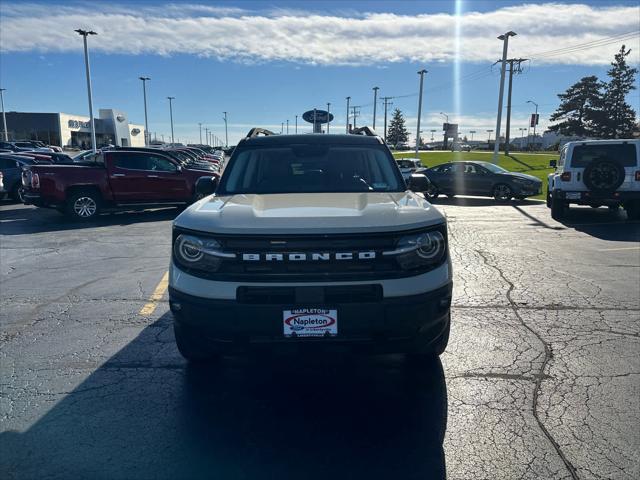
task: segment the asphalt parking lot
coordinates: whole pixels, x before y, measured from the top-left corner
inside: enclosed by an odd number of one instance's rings
[[[0,208],[0,365],[2,380],[0,395],[0,477],[7,479],[64,478],[172,479],[187,478],[439,478],[446,474],[451,479],[590,478],[640,479],[640,223],[626,223],[624,214],[586,208],[574,209],[564,224],[553,221],[545,205],[531,200],[498,206],[490,199],[444,199],[438,203],[448,217],[455,274],[452,337],[441,361],[416,365],[399,356],[360,357],[347,354],[228,358],[219,366],[206,369],[189,367],[176,351],[163,281],[169,258],[171,221],[178,212],[173,209],[106,215],[89,224],[69,223],[59,213],[4,202]]]

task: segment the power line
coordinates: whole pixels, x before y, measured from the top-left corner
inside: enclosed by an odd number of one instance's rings
[[[589,49],[596,48],[619,42],[623,40],[630,39],[640,35],[640,31],[632,31],[616,35],[611,37],[607,37],[592,41],[579,44],[570,45],[565,47],[530,54],[529,58],[538,59],[545,58]]]

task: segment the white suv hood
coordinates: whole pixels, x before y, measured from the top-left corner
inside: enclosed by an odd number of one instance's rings
[[[390,193],[375,192],[371,193],[300,193],[256,195],[246,194],[219,197],[209,196],[195,203],[176,218],[174,225],[182,228],[213,233],[246,234],[289,234],[381,232],[408,230],[443,223],[445,217],[421,196],[412,192]]]

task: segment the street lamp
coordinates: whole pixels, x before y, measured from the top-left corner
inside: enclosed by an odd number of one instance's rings
[[[346,133],[349,134],[349,117],[350,119],[349,112],[350,101],[351,97],[347,95],[346,99],[347,103],[346,104],[347,108],[346,109],[347,114],[346,115]]]
[[[172,105],[172,101],[176,98],[168,95],[167,99],[169,100],[170,114],[171,134],[171,142],[173,145],[174,141],[174,127],[173,122]]]
[[[447,114],[443,112],[440,112],[440,115],[444,116],[446,120],[446,124],[447,123],[449,122],[449,118]]]
[[[3,88],[0,88],[0,102],[2,110],[3,129],[3,133],[4,141],[8,143],[8,136],[6,118],[4,106],[3,96],[3,92],[7,90]]]
[[[295,132],[297,135],[298,131],[297,133],[298,125],[298,115],[295,115]]]
[[[496,129],[496,141],[494,146],[493,163],[497,163],[499,150],[499,142],[501,123],[502,108],[503,102],[506,65],[509,37],[518,35],[514,31],[509,31],[504,34],[497,37],[498,39],[503,40],[503,51],[501,63],[501,72],[499,93],[498,106]]]
[[[438,130],[434,129],[432,129],[430,130],[431,134],[431,142],[435,141],[434,140],[434,133]]]
[[[418,154],[420,141],[420,125],[422,105],[423,85],[424,74],[427,73],[427,69],[422,69],[416,73],[419,73],[420,79],[418,109],[417,128],[416,141],[416,145],[415,152],[417,158]]]
[[[210,140],[209,133],[209,128],[205,127],[205,136],[206,144],[209,145],[210,143],[209,138]]]
[[[228,133],[227,114],[229,112],[224,111],[223,114],[224,114],[224,118],[223,119],[225,123],[225,148],[228,148]]]
[[[200,122],[198,123],[199,127],[199,139],[201,146],[202,144],[202,123]]]
[[[92,148],[93,153],[96,153],[96,140],[95,127],[93,115],[93,110],[92,95],[90,71],[89,59],[87,41],[87,37],[90,35],[97,35],[97,33],[93,31],[89,31],[80,29],[74,31],[83,37],[84,49],[85,64],[87,84],[90,119],[90,125]]]
[[[373,113],[373,120],[372,127],[374,131],[375,129],[376,123],[376,119],[377,99],[377,93],[379,89],[379,87],[375,86],[377,87],[373,87],[374,94]]]
[[[325,133],[329,134],[330,124],[330,107],[331,103],[329,101],[327,104],[327,132]]]
[[[471,140],[473,143],[473,136],[476,132],[477,131],[474,130],[470,131],[471,136]]]
[[[491,133],[495,130],[491,129],[489,129],[485,131],[489,133],[488,142],[489,144],[491,140]]]
[[[150,137],[148,123],[147,109],[146,88],[146,81],[150,80],[150,77],[141,76],[138,78],[142,81],[143,85],[144,112],[145,120],[145,136],[144,134],[145,142],[145,146],[148,146],[150,142]]]
[[[533,123],[533,127],[534,131],[533,132],[534,146],[535,148],[536,136],[536,128],[538,121],[538,104],[531,100],[529,100],[525,103],[530,103],[534,105],[535,105],[535,115]]]

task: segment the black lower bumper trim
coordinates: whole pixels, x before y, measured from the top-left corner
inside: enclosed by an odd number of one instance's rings
[[[449,284],[434,291],[423,294],[403,297],[384,298],[378,301],[340,303],[328,305],[292,304],[247,304],[232,300],[215,300],[195,297],[170,288],[170,304],[176,326],[220,353],[234,353],[262,347],[287,349],[291,348],[324,346],[339,347],[383,353],[419,353],[428,351],[431,344],[438,341],[449,330],[452,285]],[[338,322],[338,333],[336,337],[322,338],[286,338],[283,332],[283,309],[306,308],[337,308]]]

